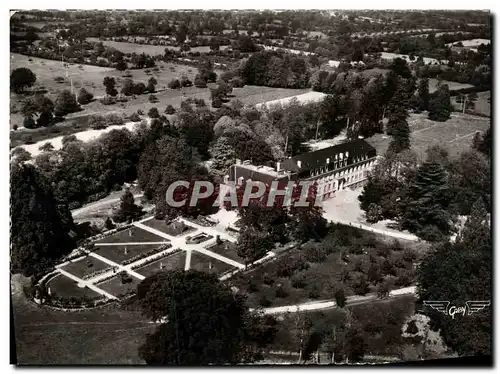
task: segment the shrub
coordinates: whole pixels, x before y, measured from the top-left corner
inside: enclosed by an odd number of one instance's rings
[[[141,119],[140,116],[136,113],[134,113],[129,117],[130,121],[134,122],[138,122],[142,120]]]
[[[25,135],[24,137],[23,135],[23,139],[22,137],[24,143],[27,144],[34,144],[34,142],[31,135]]]
[[[105,118],[105,122],[107,126],[119,126],[124,124],[124,120],[123,117],[115,113],[110,113],[112,114],[108,114]]]
[[[58,83],[63,83],[65,82],[65,78],[61,76],[58,76],[54,78],[54,81]]]
[[[88,124],[91,128],[96,130],[103,129],[107,127],[106,119],[102,116],[93,114],[93,115],[90,116],[88,120]]]
[[[194,102],[195,100],[195,105],[198,107],[205,107],[206,105],[205,101],[203,100],[205,99],[195,99]]]
[[[100,103],[104,105],[111,105],[116,104],[116,99],[114,97],[107,95],[105,95],[101,100],[100,98]]]
[[[13,129],[15,132],[18,128],[18,125],[16,124],[13,125]]]
[[[182,76],[181,79],[180,84],[184,87],[189,87],[193,85],[191,81],[185,76]]]
[[[265,308],[268,307],[269,307],[273,304],[272,303],[266,295],[262,295],[259,300],[259,305]]]
[[[262,275],[262,279],[263,283],[267,285],[272,285],[275,281],[267,272]]]
[[[36,123],[34,119],[30,116],[29,117],[25,117],[23,121],[23,126],[28,129],[31,129],[36,128]]]
[[[240,88],[245,86],[243,79],[240,77],[233,77],[230,82],[233,87]]]
[[[91,102],[93,98],[93,94],[89,92],[84,88],[81,88],[78,95],[77,101],[78,103],[83,105],[87,104]]]
[[[170,115],[175,113],[175,110],[173,106],[169,104],[170,105],[167,105],[165,112],[165,113]]]
[[[416,324],[415,320],[411,320],[408,324],[407,326],[406,333],[411,334],[413,335],[418,333],[419,330]]]
[[[168,83],[168,87],[171,89],[179,89],[181,86],[181,84],[178,79],[173,79]]]
[[[311,289],[308,294],[309,298],[314,299],[318,299],[320,296],[320,291],[318,286],[316,285],[318,284],[313,284]]]
[[[303,272],[299,272],[291,277],[291,281],[292,287],[300,289],[305,287],[306,285],[305,275]]]
[[[207,83],[206,83],[205,79],[204,79],[199,75],[198,74],[195,78],[194,83],[195,86],[199,88],[205,88],[207,87]]]
[[[132,93],[135,95],[140,95],[144,93],[147,89],[144,83],[140,82],[138,83],[133,85],[132,89]]]
[[[153,118],[159,118],[159,116],[160,116],[157,108],[156,107],[152,107],[148,112],[148,117]]]
[[[327,256],[326,252],[321,248],[320,248],[315,245],[308,247],[307,247],[304,252],[305,258],[308,262],[317,263],[321,262],[325,260]]]
[[[276,297],[279,298],[285,298],[289,295],[288,291],[283,288],[283,287],[279,285],[276,289],[275,292]]]
[[[151,94],[148,99],[150,103],[157,103],[159,101],[157,97],[156,96]]]
[[[257,292],[259,291],[259,287],[257,282],[256,282],[252,279],[251,278],[248,282],[247,288],[248,292],[252,293]]]
[[[215,97],[212,101],[212,107],[215,108],[221,108],[222,106],[222,102],[220,98],[219,97]]]

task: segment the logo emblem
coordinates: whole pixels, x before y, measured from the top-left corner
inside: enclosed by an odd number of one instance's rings
[[[467,301],[464,306],[450,306],[450,301],[424,301],[424,305],[429,307],[446,315],[450,316],[454,319],[456,314],[460,314],[463,316],[472,314],[480,311],[490,305],[492,301],[488,300],[486,301]]]

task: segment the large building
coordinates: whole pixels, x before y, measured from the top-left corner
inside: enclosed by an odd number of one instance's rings
[[[348,187],[356,188],[362,185],[366,180],[369,172],[376,163],[377,157],[375,148],[362,139],[344,143],[312,152],[301,154],[277,163],[275,168],[259,165],[253,165],[250,161],[238,162],[230,167],[225,180],[235,182],[241,185],[246,180],[261,181],[269,185],[276,179],[280,188],[285,187],[289,181],[308,180],[318,182],[318,191],[323,201],[335,196],[335,192]]]

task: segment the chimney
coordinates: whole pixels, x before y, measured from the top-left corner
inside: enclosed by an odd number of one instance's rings
[[[300,168],[301,168],[301,160],[298,160],[297,163],[297,167]]]

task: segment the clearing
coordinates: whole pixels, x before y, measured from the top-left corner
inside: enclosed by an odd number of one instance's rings
[[[444,122],[438,122],[432,121],[427,118],[427,111],[419,114],[411,114],[408,121],[411,132],[410,136],[411,142],[411,147],[417,154],[420,158],[424,159],[426,155],[425,152],[428,147],[435,145],[439,145],[445,147],[453,158],[470,147],[474,135],[476,131],[485,132],[490,126],[491,120],[488,118],[470,115],[453,112],[450,119]],[[391,137],[383,134],[376,134],[375,136],[366,139],[371,145],[375,147],[379,155],[384,154],[388,147]]]

